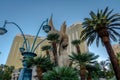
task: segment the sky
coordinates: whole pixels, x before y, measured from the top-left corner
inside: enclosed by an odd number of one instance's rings
[[[73,24],[76,23],[85,21],[84,20],[84,18],[90,17],[89,14],[91,10],[95,12],[99,9],[104,9],[108,6],[110,10],[113,9],[114,9],[113,13],[117,13],[120,12],[120,0],[0,0],[0,27],[2,27],[4,23],[5,20],[12,22],[14,22],[20,26],[24,33],[24,34],[35,35],[36,35],[37,32],[42,22],[48,18],[50,18],[51,14],[53,14],[53,22],[56,28],[57,29],[59,30],[62,23],[63,23],[65,20],[68,27]],[[0,36],[0,64],[5,64],[14,38],[16,34],[20,34],[20,31],[12,24],[8,24],[6,27],[8,31],[5,35]],[[95,54],[100,56],[99,59],[100,60],[106,60],[108,57],[107,53],[105,48],[101,45],[98,47],[97,48],[95,43],[94,43],[90,46],[89,47],[89,51],[95,53]],[[44,32],[42,30],[39,35],[40,36],[45,36]],[[112,44],[117,44],[113,42],[112,42]]]

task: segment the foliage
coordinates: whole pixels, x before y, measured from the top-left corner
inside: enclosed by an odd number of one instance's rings
[[[69,55],[70,59],[71,60],[75,61],[75,63],[79,64],[84,65],[96,62],[95,58],[96,60],[99,56],[98,55],[94,55],[94,54],[90,52],[87,52],[85,53],[80,54],[72,53],[72,55]]]
[[[40,57],[32,58],[27,58],[27,62],[26,60],[27,63],[26,63],[28,67],[35,66],[33,65],[40,66],[44,72],[45,71],[52,69],[52,68],[54,65],[51,61],[49,57],[43,56],[38,56]]]
[[[111,61],[113,68],[115,72],[116,78],[119,79],[120,79],[120,70],[119,66],[118,61],[113,50],[110,42],[112,41],[110,40],[117,41],[117,38],[120,37],[120,33],[116,32],[119,30],[120,30],[120,14],[116,13],[117,14],[112,14],[113,10],[111,10],[109,11],[107,6],[105,9],[105,10],[98,10],[97,13],[96,13],[92,11],[90,13],[90,18],[85,18],[83,24],[83,28],[84,28],[81,34],[80,39],[83,41],[87,40],[87,45],[91,45],[93,42],[94,41],[96,40],[96,44],[98,47],[99,43],[99,40],[101,40],[102,44],[106,46],[105,47],[107,51]]]
[[[61,36],[57,33],[52,33],[47,35],[47,41],[48,39],[51,43],[52,45],[52,49],[54,50],[52,50],[54,58],[54,63],[57,67],[58,66],[58,62],[57,49],[57,44],[59,41],[59,36]]]
[[[47,58],[48,56],[50,58],[49,50],[52,48],[50,45],[45,45],[43,46],[42,47],[42,51],[46,51]]]
[[[105,36],[109,35],[109,38],[113,40],[113,41],[117,41],[117,38],[115,37],[120,37],[120,35],[117,31],[116,33],[116,30],[120,30],[120,28],[117,26],[120,26],[120,14],[116,14],[118,13],[112,15],[111,12],[112,14],[113,10],[108,11],[108,7],[105,7],[107,8],[103,11],[104,10],[98,10],[97,14],[96,12],[95,14],[92,10],[90,13],[91,18],[90,16],[90,18],[86,18],[84,19],[85,21],[83,22],[83,26],[84,30],[82,31],[81,36],[80,36],[83,41],[85,40],[89,40],[87,42],[88,45],[91,45],[96,38],[96,43],[98,47],[99,41],[99,40],[104,34],[104,36],[107,35]],[[100,31],[104,30],[103,31],[103,32]]]
[[[43,79],[44,80],[79,80],[78,76],[78,72],[74,69],[70,67],[54,67],[52,70],[45,73],[44,72]]]
[[[71,42],[76,48],[78,54],[81,54],[81,51],[79,46],[81,42],[82,41],[75,39],[77,40],[74,40]]]
[[[87,71],[86,73],[86,67],[87,65],[95,63],[97,58],[100,56],[96,55],[92,54],[94,53],[87,52],[86,53],[78,54],[72,53],[72,55],[69,55],[70,59],[71,60],[75,62],[75,64],[77,64],[80,68],[80,74],[81,80],[85,80],[87,73],[86,75]]]
[[[42,51],[51,49],[51,46],[49,45],[46,45],[42,46]]]
[[[12,66],[2,65],[1,63],[0,68],[0,80],[11,80],[11,75],[14,69],[14,67]]]
[[[60,35],[57,33],[52,33],[47,35],[47,40],[58,42],[60,40],[58,40]]]
[[[88,72],[87,73],[87,77],[95,78],[99,78],[99,76],[101,73],[100,74],[101,70],[97,63],[93,64],[92,65],[90,64],[86,65],[86,68]]]
[[[73,40],[71,43],[74,45],[78,45],[82,42],[79,40]]]

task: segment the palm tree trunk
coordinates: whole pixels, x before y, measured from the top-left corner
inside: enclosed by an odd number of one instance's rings
[[[88,74],[87,80],[92,80],[92,78],[90,74]]]
[[[110,58],[111,62],[112,65],[116,76],[117,80],[120,80],[120,68],[118,62],[117,57],[116,57],[112,47],[109,41],[105,42],[103,41],[106,49]]]
[[[40,66],[37,66],[37,71],[36,69],[38,79],[41,80],[42,80],[42,70]]]
[[[48,50],[46,50],[46,54],[49,58],[50,55]]]
[[[81,80],[85,80],[86,70],[86,69],[82,64],[80,67],[80,74]]]
[[[55,65],[58,66],[58,62],[57,53],[57,49],[56,42],[52,42],[53,49],[53,53],[54,57]]]
[[[77,52],[78,54],[82,54],[81,53],[79,45],[76,46]]]

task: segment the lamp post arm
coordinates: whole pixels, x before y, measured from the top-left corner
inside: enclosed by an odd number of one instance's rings
[[[22,35],[26,45],[26,50],[27,48],[27,44],[25,36],[22,30],[17,24],[13,22],[9,22],[5,21],[5,23],[3,27],[5,27],[6,24],[14,24],[20,31]]]
[[[37,44],[36,46],[33,50],[33,52],[37,49],[39,45],[47,39],[46,37],[45,39],[44,39]]]
[[[38,36],[40,31],[43,26],[45,22],[48,22],[48,18],[47,20],[43,21],[35,37],[34,40],[31,50],[31,52],[35,52],[34,51],[33,49]]]

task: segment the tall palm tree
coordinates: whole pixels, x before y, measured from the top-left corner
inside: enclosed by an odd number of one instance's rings
[[[57,53],[57,44],[59,40],[58,41],[59,35],[58,33],[52,33],[47,35],[47,40],[49,40],[50,41],[52,45],[53,53],[55,64],[57,66],[58,66],[58,62]]]
[[[76,48],[78,54],[81,54],[80,46],[79,46],[81,42],[82,41],[75,39],[77,40],[74,40],[71,42]]]
[[[46,51],[46,54],[49,58],[50,56],[49,51],[51,48],[51,46],[49,45],[45,45],[43,46],[42,47],[42,51]]]
[[[95,60],[100,56],[96,55],[92,54],[94,53],[87,52],[86,53],[80,54],[72,53],[72,55],[69,55],[70,59],[71,60],[75,62],[76,65],[77,63],[80,68],[80,72],[81,80],[85,80],[86,72],[86,65],[97,62]]]
[[[102,44],[106,46],[105,47],[107,51],[111,61],[113,68],[115,72],[115,74],[118,80],[120,80],[120,69],[117,59],[110,43],[110,40],[117,41],[117,37],[120,37],[120,35],[117,31],[116,33],[116,30],[120,30],[120,28],[117,26],[120,26],[120,14],[111,14],[113,10],[109,11],[107,6],[105,9],[106,10],[98,10],[97,14],[96,12],[95,14],[92,10],[90,13],[91,18],[87,18],[83,19],[85,20],[83,23],[83,28],[84,28],[82,32],[80,37],[81,39],[81,40],[85,41],[83,40],[87,40],[87,44],[90,45],[92,44],[95,39],[96,39],[96,43],[98,47],[99,39],[101,39]]]
[[[79,80],[79,78],[77,70],[74,69],[70,67],[54,67],[53,69],[47,72],[43,75],[43,80]]]

